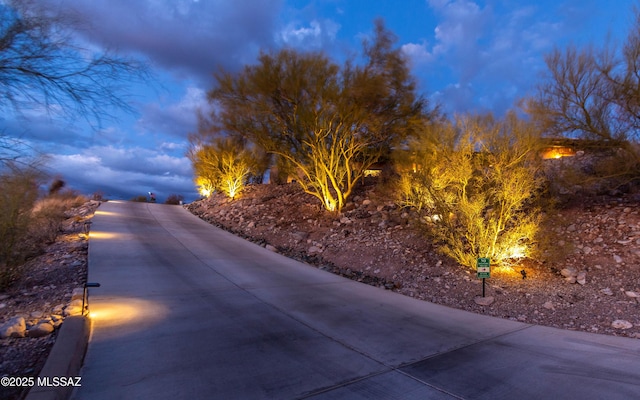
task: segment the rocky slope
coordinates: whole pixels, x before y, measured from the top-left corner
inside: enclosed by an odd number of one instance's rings
[[[100,203],[91,201],[80,207],[68,210],[60,233],[56,241],[48,246],[43,254],[30,260],[23,268],[22,277],[8,288],[0,292],[0,376],[23,377],[37,376],[43,366],[56,339],[58,330],[67,315],[81,313],[81,300],[73,300],[86,282],[88,254],[88,241],[84,234],[85,222],[89,222]],[[11,387],[0,387],[0,399],[19,399],[27,393],[28,388]]]
[[[482,281],[471,271],[440,255],[425,234],[425,226],[414,212],[397,206],[372,186],[365,187],[353,197],[340,216],[327,215],[314,198],[301,192],[297,184],[280,185],[261,185],[249,187],[240,199],[230,201],[219,195],[185,206],[194,214],[211,223],[270,249],[349,278],[424,300],[478,313],[530,323],[603,334],[640,338],[640,209],[637,200],[631,196],[602,200],[589,205],[575,205],[553,213],[544,229],[550,242],[548,258],[555,260],[544,263],[529,262],[514,268],[492,272],[491,278],[486,281],[486,298],[482,299]]]

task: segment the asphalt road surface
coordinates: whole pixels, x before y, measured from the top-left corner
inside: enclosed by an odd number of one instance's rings
[[[74,399],[492,399],[640,399],[640,340],[559,330],[477,315],[424,302],[350,280],[289,259],[211,226],[178,206],[112,201],[102,204],[93,220],[89,251],[89,281],[101,283],[101,287],[90,289],[90,311],[94,326],[82,372],[82,387],[74,392]]]

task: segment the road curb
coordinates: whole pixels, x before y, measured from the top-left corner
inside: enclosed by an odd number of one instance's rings
[[[74,387],[65,382],[60,386],[53,386],[55,383],[53,379],[55,377],[73,378],[79,376],[80,371],[88,343],[91,327],[91,322],[88,317],[80,316],[70,316],[65,319],[60,329],[60,331],[45,364],[39,375],[39,380],[42,381],[48,378],[52,386],[34,386],[26,396],[25,400],[65,400],[69,398],[73,391]]]

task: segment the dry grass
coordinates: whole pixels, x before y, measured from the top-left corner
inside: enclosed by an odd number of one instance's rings
[[[54,241],[60,232],[62,222],[65,217],[65,211],[87,202],[87,198],[72,191],[63,191],[38,199],[38,177],[33,174],[21,174],[13,173],[0,176],[0,287],[6,287],[21,275],[23,262],[41,253],[44,246]]]

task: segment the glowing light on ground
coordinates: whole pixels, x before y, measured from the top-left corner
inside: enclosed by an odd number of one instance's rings
[[[505,258],[510,259],[521,259],[526,257],[527,255],[527,246],[521,245],[515,245],[508,249],[507,254]]]
[[[116,216],[120,214],[118,213],[106,211],[96,210],[95,213],[97,215],[114,216]]]
[[[134,298],[120,298],[104,299],[97,298],[89,303],[89,315],[94,325],[94,329],[117,328],[118,334],[126,334],[149,328],[150,326],[158,323],[166,318],[168,313],[166,308],[162,305],[146,300]]]
[[[111,232],[95,231],[91,231],[88,236],[92,239],[111,239],[118,238],[119,234]]]
[[[492,274],[501,275],[506,276],[521,277],[520,269],[515,268],[517,267],[507,266],[500,266],[496,267],[492,267]]]

